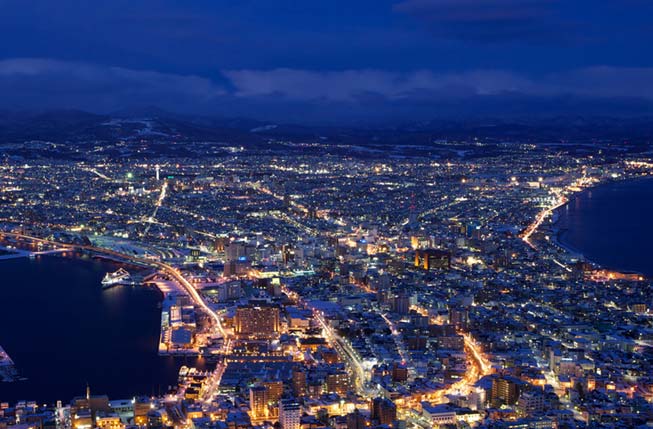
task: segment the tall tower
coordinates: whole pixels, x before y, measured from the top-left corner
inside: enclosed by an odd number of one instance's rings
[[[160,166],[157,164],[156,166],[155,164],[156,180],[159,181],[160,179]]]

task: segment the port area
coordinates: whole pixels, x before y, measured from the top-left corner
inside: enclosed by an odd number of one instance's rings
[[[64,253],[69,249],[61,248],[50,249],[44,250],[34,251],[22,249],[10,246],[0,246],[0,260],[2,260],[28,257],[32,258],[39,255]]]
[[[18,380],[18,373],[16,369],[13,361],[10,357],[4,350],[1,346],[0,349],[0,381],[5,382],[12,382]]]
[[[188,294],[176,281],[172,280],[161,274],[156,274],[146,279],[146,284],[156,286],[163,295],[161,318],[161,331],[158,349],[159,355],[170,356],[199,356],[214,343],[211,334],[211,320],[203,312],[197,311],[192,299]]]

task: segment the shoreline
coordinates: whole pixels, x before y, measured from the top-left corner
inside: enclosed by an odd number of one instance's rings
[[[636,274],[644,277],[647,281],[649,276],[638,271],[628,270],[618,267],[614,267],[598,262],[594,259],[587,256],[586,252],[584,252],[567,242],[562,237],[564,233],[569,231],[569,228],[564,228],[562,224],[562,217],[561,213],[571,202],[585,194],[592,191],[605,186],[630,182],[649,181],[653,181],[653,176],[648,175],[644,176],[639,176],[619,178],[609,178],[576,192],[569,194],[565,203],[553,211],[553,215],[556,221],[549,225],[549,228],[552,233],[550,242],[564,252],[571,258],[575,258],[591,264],[597,270],[606,270],[613,271],[625,274]]]
[[[153,298],[147,298],[147,302],[152,302],[153,306],[150,310],[140,305],[138,309],[154,315],[156,328],[152,336],[143,340],[149,343],[153,338],[153,347],[146,350],[140,349],[140,344],[132,350],[134,359],[141,360],[155,367],[154,372],[159,375],[150,383],[145,380],[138,380],[132,389],[125,389],[125,391],[145,395],[151,395],[159,389],[166,389],[168,385],[174,385],[181,365],[193,362],[198,356],[159,356],[157,347],[160,334],[161,303],[163,299],[164,292],[157,287],[148,286],[141,289],[151,289],[146,295],[154,294]],[[3,374],[8,367],[0,364],[0,402],[16,401],[24,397],[26,390],[34,386],[35,393],[45,385],[49,385],[53,382],[48,378],[42,378],[32,369],[37,365],[25,358],[25,351],[13,350],[17,347],[10,343],[14,340],[7,339],[1,346],[12,347],[12,365],[16,372],[11,374],[12,378],[3,380]],[[48,262],[48,264],[70,264],[83,267],[83,271],[96,271],[103,274],[118,263],[110,259],[96,258],[90,255],[74,253],[65,255],[57,254],[34,258],[23,257],[7,259],[7,263],[14,267],[10,260],[22,264],[27,264]],[[53,404],[62,397],[73,397],[72,393],[66,393],[70,387],[67,381],[62,386],[63,395],[58,388],[43,395],[31,393],[30,397],[44,403]],[[89,375],[104,386],[101,391],[118,397],[127,394],[111,393],[115,390],[123,390],[123,386],[130,386],[131,382],[126,377],[121,383],[113,382],[95,374]],[[116,290],[106,294],[111,303],[105,308],[110,309],[114,305],[121,305],[121,312],[126,311],[122,301],[115,301]],[[97,283],[84,283],[90,289],[96,289],[98,293],[103,293],[99,279]],[[108,361],[100,363],[102,367],[110,368],[112,363]],[[73,374],[74,370],[66,367],[65,372]],[[137,289],[130,286],[115,289]],[[145,336],[138,335],[139,340]],[[97,263],[102,263],[99,269]],[[106,320],[109,325],[112,320]],[[0,267],[4,261],[0,260]],[[141,298],[136,298],[139,303]]]

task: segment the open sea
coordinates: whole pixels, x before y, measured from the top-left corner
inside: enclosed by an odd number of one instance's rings
[[[653,178],[645,178],[625,181],[607,183],[585,191],[579,194],[558,211],[559,216],[558,225],[560,229],[559,239],[561,243],[584,255],[588,259],[611,269],[641,273],[653,278]]]
[[[110,399],[124,399],[139,395],[165,393],[168,386],[176,384],[178,369],[183,364],[193,365],[196,361],[192,359],[161,357],[157,353],[161,313],[160,304],[162,296],[158,289],[120,286],[103,290],[100,283],[106,271],[115,271],[119,265],[86,257],[39,256],[35,259],[24,258],[0,260],[0,344],[13,360],[20,375],[28,380],[9,383],[0,383],[0,402],[14,402],[21,399],[50,403],[60,400],[67,404],[74,396],[83,395],[88,382],[93,394],[108,394]]]

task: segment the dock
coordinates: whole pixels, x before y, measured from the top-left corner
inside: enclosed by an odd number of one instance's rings
[[[22,258],[26,257],[31,258],[36,256],[43,255],[63,253],[68,251],[71,249],[64,248],[54,249],[42,251],[30,251],[22,249],[12,248],[8,248],[0,245],[0,251],[9,252],[1,255],[0,256],[0,260],[4,260]]]

